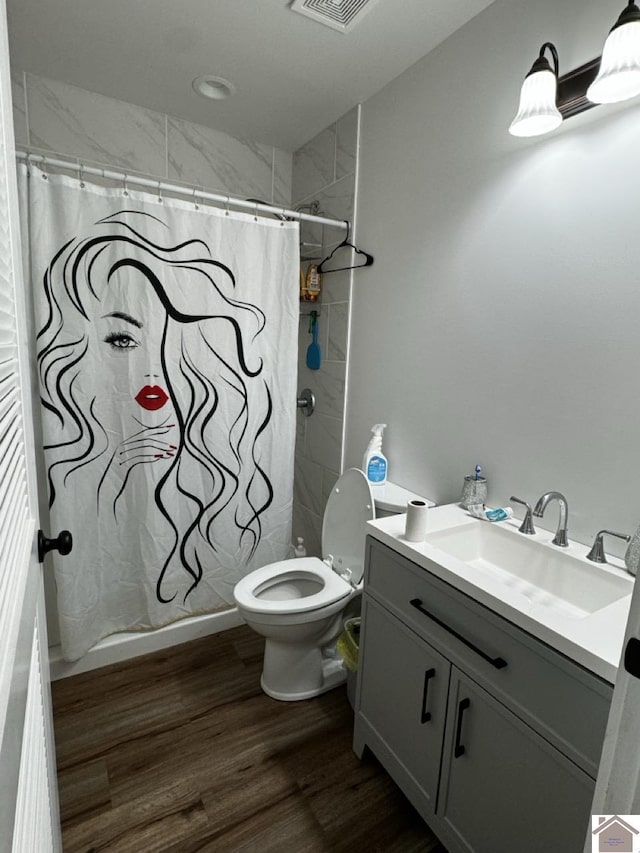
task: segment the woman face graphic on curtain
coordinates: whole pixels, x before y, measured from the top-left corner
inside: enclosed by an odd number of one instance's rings
[[[52,260],[42,281],[50,312],[38,335],[38,359],[43,407],[56,424],[58,440],[46,446],[50,505],[62,499],[65,488],[88,488],[102,532],[105,524],[116,526],[115,539],[122,538],[124,526],[135,530],[139,505],[152,508],[164,528],[165,556],[155,585],[158,601],[170,602],[179,594],[185,599],[203,577],[203,568],[220,548],[231,549],[230,534],[235,538],[235,549],[248,561],[255,551],[262,535],[261,516],[272,502],[273,492],[268,476],[259,463],[259,439],[271,419],[271,393],[263,377],[263,360],[251,352],[266,322],[258,307],[232,298],[235,282],[231,270],[211,257],[207,246],[199,240],[163,244],[145,237],[151,226],[157,231],[162,223],[147,214],[121,211],[98,222],[93,233],[67,242]]]
[[[171,459],[179,449],[180,436],[174,404],[169,393],[169,382],[162,365],[164,310],[158,298],[139,272],[118,270],[110,281],[101,302],[94,301],[88,308],[90,323],[88,327],[89,349],[96,362],[96,370],[84,373],[81,382],[82,391],[88,398],[96,400],[96,417],[108,433],[122,435],[110,466],[126,471],[131,465],[144,464],[160,465],[161,460]],[[136,287],[135,276],[141,279]]]

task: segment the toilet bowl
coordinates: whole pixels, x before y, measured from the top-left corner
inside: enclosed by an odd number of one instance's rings
[[[311,698],[335,687],[346,680],[346,670],[335,648],[335,642],[342,629],[346,608],[361,595],[364,564],[366,522],[375,518],[374,499],[368,482],[360,469],[348,469],[337,481],[327,502],[322,527],[322,560],[316,557],[296,558],[273,563],[253,571],[235,585],[234,596],[239,612],[249,626],[266,638],[261,685],[265,693],[278,700],[293,701]],[[401,512],[406,508],[407,496],[418,497],[390,483],[384,512],[389,515],[392,507]]]

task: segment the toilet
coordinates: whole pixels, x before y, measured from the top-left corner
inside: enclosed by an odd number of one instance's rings
[[[394,484],[371,488],[362,471],[352,468],[343,473],[333,488],[325,509],[322,531],[322,560],[316,557],[303,557],[276,562],[255,570],[238,582],[234,589],[234,598],[240,614],[249,626],[266,638],[261,686],[265,694],[282,701],[295,701],[311,698],[337,686],[346,680],[345,668],[334,646],[342,629],[346,608],[361,594],[364,569],[366,522],[376,517],[404,512],[408,500],[419,497]]]

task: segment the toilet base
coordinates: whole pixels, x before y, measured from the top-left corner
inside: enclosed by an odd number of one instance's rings
[[[334,656],[335,647],[324,650],[316,646],[301,648],[271,640],[266,640],[263,669],[260,682],[262,690],[270,697],[280,701],[298,701],[312,698],[333,689],[346,681],[346,669],[342,660]]]

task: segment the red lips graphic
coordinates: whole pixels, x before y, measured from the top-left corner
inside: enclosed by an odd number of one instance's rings
[[[135,397],[136,402],[142,407],[147,410],[155,411],[163,407],[169,398],[165,391],[161,387],[156,385],[152,386],[147,385],[142,388]]]

